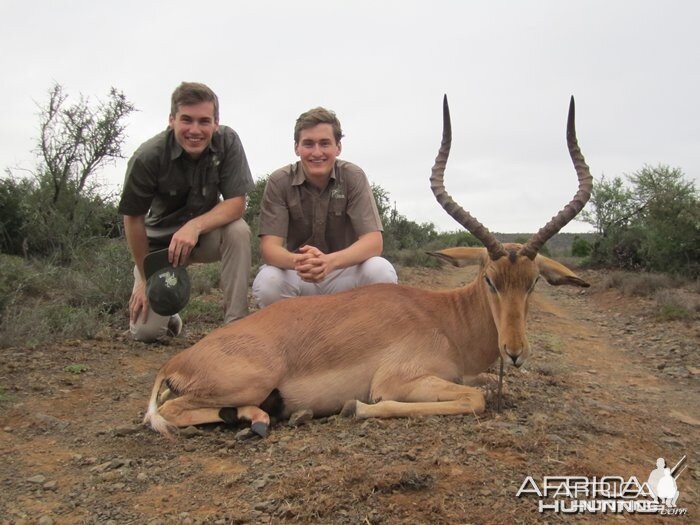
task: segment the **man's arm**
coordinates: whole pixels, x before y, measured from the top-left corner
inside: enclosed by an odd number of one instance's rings
[[[373,231],[360,236],[357,241],[345,249],[329,254],[328,257],[332,259],[332,263],[334,268],[343,268],[359,264],[374,256],[381,256],[383,249],[383,236],[381,231]]]
[[[128,246],[140,277],[135,284],[129,303],[130,318],[132,322],[136,321],[140,313],[143,313],[143,321],[146,322],[148,315],[148,303],[146,295],[146,282],[144,268],[144,259],[148,251],[148,243],[145,226],[145,215],[129,216],[131,215],[124,215],[124,227]]]
[[[173,236],[169,248],[169,260],[173,266],[185,264],[198,241],[200,235],[207,233],[241,218],[245,210],[246,196],[237,196],[222,201],[209,211],[185,223]]]
[[[273,235],[262,235],[260,239],[260,247],[261,255],[265,263],[269,265],[284,269],[294,269],[298,259],[300,259],[300,254],[291,252],[284,246],[284,238]]]

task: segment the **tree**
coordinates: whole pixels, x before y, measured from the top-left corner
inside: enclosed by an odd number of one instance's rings
[[[693,181],[685,180],[682,170],[664,165],[653,167],[647,166],[628,177],[635,188],[635,196],[640,212],[638,216],[641,240],[641,255],[649,269],[663,270],[694,275],[700,274],[700,199]]]
[[[46,255],[58,252],[59,258],[70,258],[70,252],[78,245],[94,237],[115,233],[117,219],[114,196],[103,194],[95,175],[106,165],[123,156],[121,149],[125,139],[125,118],[136,109],[120,91],[112,87],[106,101],[98,101],[94,104],[82,94],[76,104],[70,104],[62,86],[56,83],[49,91],[48,101],[39,110],[39,136],[37,142],[38,163],[26,195],[16,195],[24,201],[20,207],[28,212],[21,233],[23,237],[22,244],[29,253]],[[15,177],[10,171],[8,177]]]
[[[627,177],[628,185],[619,176],[609,181],[603,177],[595,184],[588,210],[582,214],[582,220],[594,225],[599,236],[595,243],[591,257],[593,263],[615,266],[633,270],[651,270],[684,274],[694,277],[700,274],[700,200],[693,182],[686,180],[682,170],[664,165],[647,166]]]
[[[26,207],[25,198],[33,188],[31,181],[27,180],[17,180],[11,177],[8,171],[8,178],[0,180],[0,252],[17,255],[23,253],[23,236],[22,231],[29,216],[29,211]]]
[[[383,223],[390,220],[391,207],[389,193],[381,186],[375,183],[371,183],[371,188],[378,210],[381,219]]]
[[[634,200],[632,191],[626,186],[622,178],[618,177],[608,180],[603,176],[595,182],[587,208],[583,210],[577,220],[589,223],[595,227],[596,231],[600,236],[605,237],[615,228],[624,228],[629,226],[630,221],[639,211],[637,204]]]
[[[247,193],[246,198],[246,209],[244,215],[244,220],[252,227],[258,225],[262,199],[269,175],[269,174],[259,178],[255,182],[253,190]]]
[[[135,110],[123,94],[112,87],[107,102],[98,102],[97,107],[91,107],[89,100],[81,95],[79,102],[70,106],[66,102],[68,97],[60,84],[55,84],[49,93],[49,102],[40,111],[40,137],[38,143],[44,174],[51,181],[53,189],[52,202],[57,203],[64,192],[70,192],[74,198],[85,190],[89,178],[105,165],[123,156],[121,150],[125,137],[125,125],[122,120]]]

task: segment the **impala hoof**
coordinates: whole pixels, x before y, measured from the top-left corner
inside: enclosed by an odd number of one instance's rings
[[[357,400],[348,400],[344,405],[340,413],[340,417],[355,417],[357,409]]]
[[[264,438],[268,436],[269,430],[269,426],[262,422],[254,422],[251,426],[251,430],[256,434]]]

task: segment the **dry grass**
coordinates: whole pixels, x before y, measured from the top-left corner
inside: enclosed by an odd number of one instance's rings
[[[700,294],[695,293],[682,289],[665,289],[659,291],[655,294],[654,298],[659,308],[656,315],[662,320],[689,320],[700,316]]]
[[[627,296],[633,296],[653,299],[657,306],[656,315],[657,319],[662,321],[687,320],[692,320],[700,317],[700,280],[690,281],[681,277],[662,274],[615,271],[608,274],[601,280],[599,287],[603,289],[617,289]]]
[[[560,263],[572,270],[580,270],[586,268],[586,258],[566,255],[564,256],[557,256],[553,258]]]
[[[619,271],[615,271],[607,275],[601,282],[601,288],[606,289],[613,288],[618,289],[628,296],[653,297],[660,290],[671,288],[675,288],[687,282],[681,278],[664,274],[644,273],[636,273]]]
[[[221,265],[220,261],[213,263],[197,263],[190,265],[187,269],[190,277],[191,285],[191,296],[208,294],[212,289],[219,287]]]

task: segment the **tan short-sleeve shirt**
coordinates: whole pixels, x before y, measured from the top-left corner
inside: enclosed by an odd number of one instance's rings
[[[362,169],[348,161],[336,160],[328,185],[322,192],[307,181],[301,163],[297,162],[275,171],[268,178],[261,205],[261,215],[259,235],[274,235],[286,239],[287,250],[295,251],[304,245],[313,245],[325,253],[332,253],[348,247],[364,234],[382,230],[382,225],[368,179]]]

